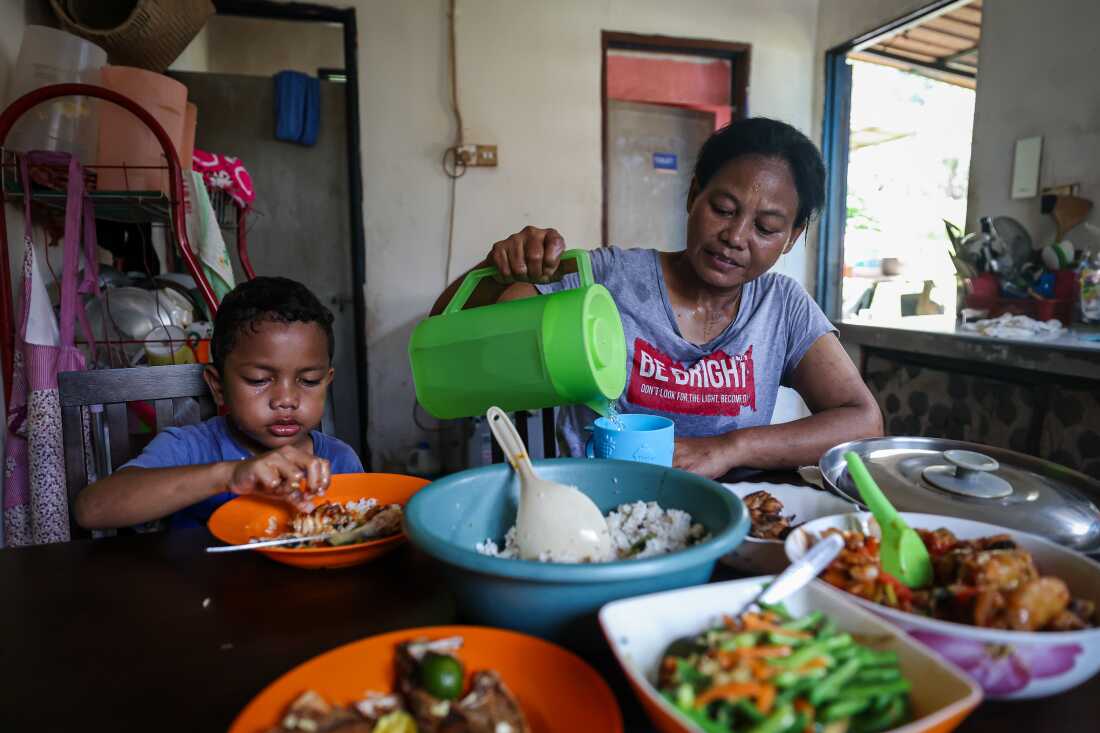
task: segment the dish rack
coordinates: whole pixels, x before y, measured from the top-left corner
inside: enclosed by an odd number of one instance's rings
[[[169,245],[166,249],[166,264],[172,265],[177,251],[211,315],[217,312],[218,300],[188,239],[185,214],[185,199],[181,163],[174,146],[164,129],[146,109],[129,98],[112,90],[89,84],[65,83],[40,87],[17,99],[0,113],[0,230],[0,367],[3,375],[6,402],[10,400],[14,351],[14,309],[7,234],[6,203],[21,203],[24,195],[18,173],[18,155],[4,147],[11,129],[31,108],[55,98],[69,96],[87,96],[121,106],[140,120],[155,136],[162,149],[166,164],[157,166],[91,165],[84,167],[96,219],[133,223],[148,223],[166,228]],[[168,192],[127,190],[115,191],[96,190],[95,183],[98,171],[110,168],[126,170],[164,170],[168,179]],[[249,280],[256,277],[247,254],[246,212],[238,207],[236,218],[237,248],[242,267]],[[34,203],[64,211],[66,200],[66,191],[35,187],[29,194]]]

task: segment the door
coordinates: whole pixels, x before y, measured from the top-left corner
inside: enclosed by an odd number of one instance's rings
[[[624,247],[643,247],[671,251],[684,250],[686,239],[686,201],[697,151],[715,129],[715,113],[666,105],[608,100],[607,104],[608,218],[608,243]]]
[[[365,434],[360,423],[358,390],[365,375],[358,370],[355,349],[355,320],[352,296],[353,281],[348,209],[345,125],[345,91],[341,83],[321,81],[320,127],[316,145],[307,147],[274,139],[274,81],[269,77],[179,72],[172,75],[188,87],[188,98],[199,107],[195,146],[200,149],[239,157],[251,175],[256,193],[255,210],[248,218],[248,254],[257,275],[285,276],[305,283],[334,314],[335,366],[336,376],[331,397],[336,436],[360,451]],[[222,230],[231,251],[235,252],[235,231]],[[235,266],[238,282],[244,278],[241,270]]]

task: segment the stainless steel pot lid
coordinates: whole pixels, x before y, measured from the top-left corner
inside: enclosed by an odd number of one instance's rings
[[[1100,511],[1094,502],[1100,498],[1100,482],[1054,463],[999,448],[946,439],[913,437],[887,437],[848,442],[832,448],[823,456],[819,465],[827,487],[858,503],[861,496],[849,477],[843,454],[851,449],[860,456],[878,485],[899,510],[961,517],[1033,533],[1084,553],[1100,553]]]

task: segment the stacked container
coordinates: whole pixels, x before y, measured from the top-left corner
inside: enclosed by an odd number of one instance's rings
[[[116,105],[104,103],[101,108],[98,148],[98,159],[101,166],[127,166],[126,170],[119,168],[101,168],[99,175],[99,188],[104,190],[155,191],[169,192],[167,172],[154,168],[166,165],[162,148],[152,131],[134,115]],[[187,95],[187,88],[175,79],[140,68],[119,66],[107,66],[102,69],[102,85],[131,99],[150,113],[164,129],[178,154],[181,150],[184,137]],[[191,167],[188,161],[182,164],[184,172]]]
[[[12,79],[8,103],[35,89],[49,85],[64,83],[101,84],[100,70],[107,62],[107,52],[90,42],[60,30],[31,24],[26,28]],[[85,166],[96,164],[98,116],[98,101],[89,97],[72,96],[55,99],[34,107],[17,122],[4,145],[16,151],[45,150],[70,152]]]

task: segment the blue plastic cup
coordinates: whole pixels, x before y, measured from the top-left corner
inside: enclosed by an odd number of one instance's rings
[[[586,455],[590,458],[616,459],[671,466],[674,452],[674,424],[672,420],[661,416],[638,414],[624,414],[618,416],[622,428],[617,427],[608,417],[597,418],[589,429],[592,433],[586,444]]]

